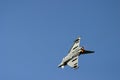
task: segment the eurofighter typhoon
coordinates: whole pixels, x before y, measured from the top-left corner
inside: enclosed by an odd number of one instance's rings
[[[94,53],[94,51],[86,50],[85,51],[84,47],[80,47],[79,44],[80,46],[80,37],[75,40],[73,45],[68,53],[68,55],[67,56],[63,58],[62,62],[58,65],[58,67],[63,68],[65,68],[63,67],[67,65],[75,69],[79,68],[78,63],[78,56],[79,56],[83,54],[87,54]]]

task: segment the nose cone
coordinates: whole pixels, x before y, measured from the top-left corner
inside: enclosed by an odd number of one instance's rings
[[[64,64],[62,63],[61,63],[57,66],[60,67]]]

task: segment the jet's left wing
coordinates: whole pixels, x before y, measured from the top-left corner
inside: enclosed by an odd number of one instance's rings
[[[78,56],[75,57],[68,62],[67,65],[73,68],[78,68]]]
[[[75,49],[79,49],[80,41],[80,37],[78,38],[74,41],[74,43],[69,51],[68,55],[74,54],[72,53],[75,51],[77,50]]]

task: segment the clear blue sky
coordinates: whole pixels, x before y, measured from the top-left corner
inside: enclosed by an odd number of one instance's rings
[[[0,80],[120,80],[120,0],[1,0],[0,3]],[[95,50],[95,54],[87,55],[83,55],[79,57],[79,64],[80,68],[77,70],[73,70],[69,67],[66,66],[63,70],[56,67],[61,61],[61,60],[67,53],[73,42],[78,36],[81,36],[81,45],[85,47],[86,49]]]

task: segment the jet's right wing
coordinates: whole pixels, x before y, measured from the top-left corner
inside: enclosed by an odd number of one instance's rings
[[[73,68],[78,68],[78,56],[75,57],[68,62],[67,65]]]

